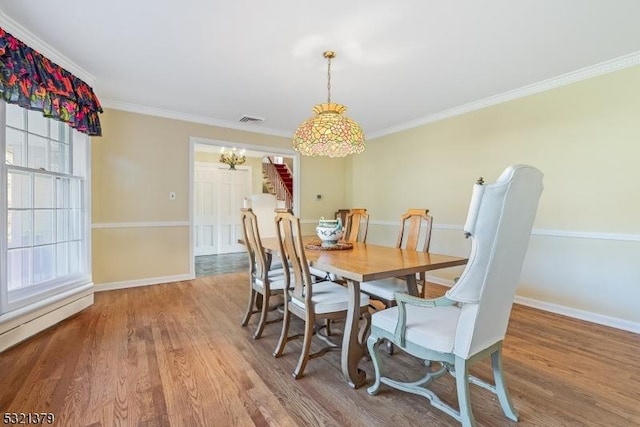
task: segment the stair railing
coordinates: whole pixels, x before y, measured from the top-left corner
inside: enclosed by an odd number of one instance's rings
[[[262,164],[263,173],[274,187],[275,195],[277,200],[285,201],[286,208],[292,208],[293,204],[293,196],[285,184],[283,179],[275,165],[271,156],[264,156]]]

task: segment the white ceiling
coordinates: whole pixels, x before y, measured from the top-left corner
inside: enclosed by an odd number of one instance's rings
[[[349,116],[360,123],[367,135],[376,135],[455,108],[620,57],[640,52],[640,0],[405,0],[299,1],[281,0],[207,0],[112,0],[104,1],[68,0],[53,3],[40,0],[0,0],[0,21],[6,30],[22,27],[95,78],[94,89],[105,106],[178,113],[236,127],[290,136],[300,122],[311,116],[312,106],[327,99],[326,61],[321,55],[326,49],[338,52],[332,64],[332,101],[347,105]],[[264,123],[244,125],[236,122],[243,115],[265,117]]]

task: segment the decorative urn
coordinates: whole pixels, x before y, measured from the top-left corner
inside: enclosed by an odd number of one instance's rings
[[[323,247],[328,247],[335,246],[340,238],[343,236],[343,228],[341,219],[333,220],[325,220],[324,217],[321,217],[318,224],[316,228],[317,235],[321,239]]]

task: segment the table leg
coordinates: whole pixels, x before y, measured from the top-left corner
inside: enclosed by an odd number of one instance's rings
[[[411,274],[406,276],[405,277],[407,284],[407,286],[408,294],[414,296],[418,296],[418,290],[417,286],[416,275],[415,274]]]
[[[353,388],[357,388],[363,385],[366,379],[366,373],[358,368],[359,361],[364,356],[364,352],[358,336],[360,317],[360,287],[359,283],[351,280],[347,280],[349,295],[349,303],[343,338],[341,357],[341,366],[343,375],[348,384]]]

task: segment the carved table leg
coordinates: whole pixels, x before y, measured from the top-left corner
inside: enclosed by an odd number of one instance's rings
[[[360,300],[359,283],[348,279],[349,303],[347,317],[345,324],[341,356],[341,364],[343,375],[348,384],[353,388],[357,388],[363,385],[366,379],[366,373],[358,368],[359,361],[364,356],[364,352],[358,336],[360,316]]]

